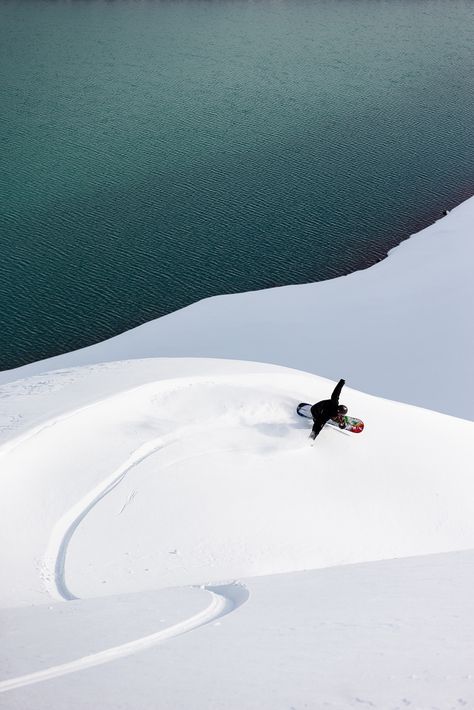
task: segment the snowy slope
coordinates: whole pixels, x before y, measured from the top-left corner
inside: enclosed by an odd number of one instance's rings
[[[74,405],[73,387],[63,384],[62,395],[70,410],[5,443],[2,464],[3,493],[0,503],[1,539],[17,539],[17,545],[1,551],[6,582],[2,589],[2,606],[36,603],[52,598],[90,597],[184,584],[198,584],[219,579],[474,547],[474,480],[465,463],[472,454],[472,423],[348,390],[343,395],[351,411],[363,413],[367,428],[363,435],[345,435],[335,429],[324,430],[313,448],[308,441],[309,424],[294,414],[299,400],[323,398],[333,385],[322,378],[271,366],[212,361],[213,376],[193,375],[193,362],[180,361],[181,377],[160,379],[160,360],[156,360],[154,382],[133,386],[142,377],[140,360],[115,371],[115,393],[95,402],[96,390],[90,387],[92,402]],[[36,396],[43,411],[50,410],[48,390]],[[80,372],[82,393],[88,384]],[[47,378],[54,391],[55,374]]]
[[[471,334],[459,305],[469,303],[472,199],[372,269],[326,283],[211,299],[92,348],[4,374],[0,392],[0,568],[3,576],[0,591],[0,706],[9,710],[118,709],[199,710],[310,710],[370,707],[382,710],[474,707],[474,636],[472,590],[474,579],[474,480],[472,469],[474,423],[441,412],[471,416]],[[300,370],[248,360],[254,357],[348,379],[340,400],[367,423],[362,435],[350,435],[326,427],[312,447],[308,438],[310,424],[295,415],[296,403],[328,397],[335,382]],[[148,357],[169,350],[171,354],[224,355],[243,359]],[[358,343],[348,359],[345,342]],[[381,400],[380,393],[408,402]],[[421,402],[439,411],[412,406]],[[318,347],[322,334],[329,347]]]
[[[0,458],[2,485],[0,504],[1,539],[15,542],[1,547],[3,655],[0,664],[0,690],[4,708],[89,708],[99,701],[102,708],[224,708],[359,707],[362,702],[374,707],[448,707],[474,702],[471,660],[474,638],[472,626],[472,552],[327,569],[297,574],[296,570],[474,547],[474,479],[464,463],[472,458],[473,423],[346,389],[343,398],[352,410],[365,414],[366,430],[359,436],[324,429],[313,448],[307,437],[310,425],[294,414],[298,400],[322,398],[334,384],[323,378],[271,365],[215,360],[144,360],[83,368],[4,385],[1,394],[10,428],[4,432]]]
[[[259,710],[376,708],[382,710],[432,710],[470,710],[474,705],[473,638],[473,616],[474,552],[467,552],[371,563],[243,580],[251,594],[233,613],[213,620],[189,633],[141,650],[140,636],[187,619],[209,609],[212,599],[208,591],[192,588],[133,594],[30,608],[13,609],[2,613],[3,639],[2,650],[9,658],[9,676],[18,676],[18,688],[0,695],[0,706],[9,710],[91,709],[95,707],[128,709]],[[100,648],[127,654],[104,664]],[[50,674],[52,665],[58,675],[39,684],[30,672]],[[72,658],[82,670],[71,670]]]
[[[335,379],[343,376],[355,388],[377,395],[472,419],[474,396],[474,379],[471,365],[474,355],[474,334],[468,318],[474,305],[472,270],[474,255],[474,197],[454,209],[450,214],[392,250],[388,258],[369,269],[324,282],[207,299],[94,346],[0,374],[0,383],[49,370],[105,361],[159,356],[232,358],[281,364]]]

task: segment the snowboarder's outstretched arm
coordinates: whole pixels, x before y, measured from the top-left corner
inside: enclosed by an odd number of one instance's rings
[[[337,406],[339,403],[339,398],[342,388],[345,384],[345,380],[344,379],[340,379],[340,380],[334,389],[331,398],[332,403],[333,403]]]

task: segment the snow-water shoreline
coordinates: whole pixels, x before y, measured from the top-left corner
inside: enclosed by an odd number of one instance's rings
[[[474,335],[467,321],[474,302],[472,271],[474,252],[474,196],[435,223],[406,240],[389,252],[388,258],[365,270],[323,282],[209,298],[92,346],[11,370],[0,372],[0,384],[54,370],[125,359],[159,357],[211,357],[272,363],[310,372],[336,380],[343,376],[354,387],[372,394],[469,419],[473,417],[474,380],[470,363],[474,354]]]

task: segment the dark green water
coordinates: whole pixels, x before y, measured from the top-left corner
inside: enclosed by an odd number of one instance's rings
[[[85,1],[0,1],[0,237],[1,369],[87,345],[209,295],[329,278],[373,263],[394,245],[473,192],[474,4],[471,0],[301,0],[248,2],[243,0]]]

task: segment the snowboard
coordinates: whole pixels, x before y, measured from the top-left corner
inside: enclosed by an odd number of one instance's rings
[[[327,423],[327,425],[345,432],[360,433],[364,430],[364,422],[357,418],[352,417],[348,415],[340,415],[337,420],[330,419]],[[296,409],[298,415],[312,420],[311,409],[312,404],[304,403],[299,403]]]

